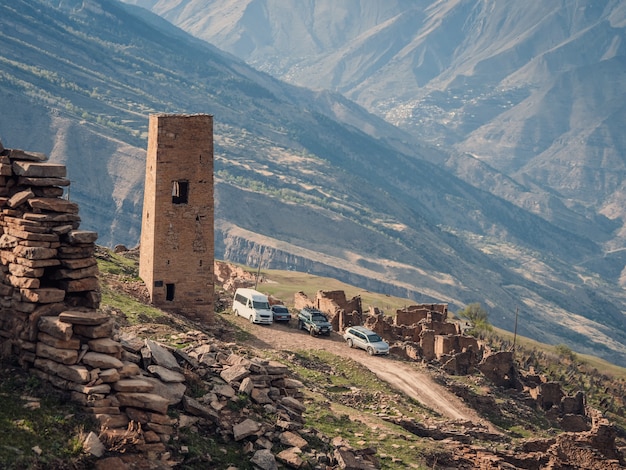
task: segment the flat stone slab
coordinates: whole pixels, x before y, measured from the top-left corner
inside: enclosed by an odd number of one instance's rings
[[[59,198],[32,198],[28,200],[28,205],[35,210],[43,210],[62,213],[78,214],[79,210],[78,204]]]
[[[120,360],[116,358],[106,354],[94,352],[88,352],[82,357],[82,362],[85,364],[95,368],[106,369],[112,368],[121,369],[124,365]]]
[[[286,432],[281,433],[279,437],[281,443],[288,447],[297,447],[301,449],[306,449],[308,446],[308,442],[303,438],[299,435],[293,432],[289,431],[284,431]]]
[[[42,316],[39,320],[38,326],[39,330],[46,333],[55,338],[65,341],[69,341],[73,335],[72,325],[59,320],[58,316]]]
[[[50,279],[61,280],[59,279],[74,280],[85,279],[95,277],[99,274],[99,270],[97,265],[93,265],[88,267],[79,269],[59,269],[52,273],[49,277]]]
[[[225,369],[220,372],[220,377],[228,383],[236,382],[240,381],[251,374],[247,367],[243,365],[238,365],[240,366],[235,366]]]
[[[261,449],[256,451],[250,461],[257,467],[263,470],[278,470],[278,465],[277,465],[275,457],[269,449]]]
[[[113,384],[114,390],[121,392],[129,392],[133,393],[144,392],[150,392],[154,390],[154,385],[149,381],[142,379],[123,379]]]
[[[154,387],[152,393],[159,395],[166,399],[170,405],[176,405],[180,403],[187,389],[186,385],[183,383],[172,382],[166,383],[155,377],[143,377],[143,379],[151,383]]]
[[[93,326],[102,324],[109,320],[110,315],[102,312],[94,311],[85,312],[81,311],[65,311],[59,314],[59,319],[67,323],[82,325],[89,325]]]
[[[39,369],[73,382],[78,383],[88,383],[91,379],[89,371],[86,367],[77,365],[71,365],[69,366],[60,364],[50,359],[37,358],[34,363],[34,366]]]
[[[182,372],[182,367],[178,363],[175,358],[173,354],[163,346],[151,340],[147,339],[146,342],[146,346],[150,352],[152,357],[153,362],[157,365],[159,365],[171,370]]]
[[[185,382],[185,377],[182,373],[171,370],[162,366],[156,365],[148,365],[148,371],[156,376],[164,382],[173,383],[181,383]]]
[[[235,441],[238,441],[250,436],[254,435],[260,431],[261,425],[257,422],[253,420],[248,418],[242,422],[233,426],[233,432]]]
[[[19,245],[14,248],[13,252],[16,256],[27,259],[32,260],[39,260],[55,258],[58,252],[57,249],[52,248],[38,247],[30,247]]]
[[[36,351],[37,356],[53,360],[61,364],[72,365],[76,363],[78,359],[78,349],[63,349],[54,347],[38,341]]]
[[[24,299],[30,302],[46,304],[47,303],[54,303],[63,301],[65,297],[65,291],[60,289],[50,288],[41,288],[39,289],[20,289],[20,293]]]
[[[31,161],[40,162],[45,162],[48,158],[46,154],[39,152],[35,152],[27,151],[20,149],[10,149],[8,155],[10,159]]]
[[[26,202],[27,200],[35,197],[35,195],[31,189],[27,189],[29,190],[22,191],[15,194],[7,201],[7,205],[11,208],[14,208]]]
[[[72,349],[79,350],[81,345],[80,339],[76,338],[72,338],[66,341],[54,337],[42,331],[40,331],[37,336],[38,341],[53,347],[63,349]]]
[[[113,319],[109,319],[108,321],[102,324],[93,326],[87,325],[74,325],[73,327],[76,334],[84,336],[93,339],[110,337],[115,327],[115,322]]]
[[[236,391],[229,385],[225,384],[224,385],[220,385],[216,386],[213,390],[216,394],[226,398],[232,398],[236,395]]]
[[[19,176],[36,177],[53,177],[64,178],[67,174],[66,166],[61,164],[26,161],[13,161],[12,164],[13,173]]]
[[[128,406],[155,411],[162,414],[166,414],[169,405],[168,401],[159,395],[147,393],[132,393],[118,392],[116,396],[121,407]]]
[[[215,411],[208,407],[202,404],[196,400],[186,395],[184,395],[182,400],[183,404],[184,410],[192,415],[207,419],[213,422],[219,422],[219,415]]]
[[[98,233],[94,231],[78,230],[73,230],[66,235],[68,235],[68,239],[71,244],[80,243],[95,243],[98,237]]]
[[[98,290],[99,286],[99,282],[97,277],[85,277],[87,278],[65,280],[59,281],[59,285],[67,292],[78,292],[93,291]]]
[[[89,349],[95,352],[103,353],[113,355],[118,358],[122,356],[121,355],[123,349],[121,343],[110,338],[99,338],[88,341]]]
[[[59,178],[49,177],[45,178],[39,177],[30,177],[22,176],[18,178],[18,185],[23,186],[36,186],[40,187],[61,186],[69,186],[71,182],[66,178]]]

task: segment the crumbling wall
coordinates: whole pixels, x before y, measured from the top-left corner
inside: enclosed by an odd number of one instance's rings
[[[313,307],[314,305],[313,301],[312,301],[304,292],[300,291],[294,294],[294,308],[298,310],[300,310],[306,307]]]
[[[422,321],[426,321],[443,323],[447,322],[448,305],[444,303],[445,304],[421,304],[408,306],[401,309],[396,310],[395,321],[396,325],[405,325],[407,326],[416,324]]]
[[[34,362],[39,318],[56,315],[68,309],[92,310],[98,308],[101,299],[97,277],[98,271],[95,255],[96,232],[78,230],[80,222],[78,205],[61,197],[71,182],[66,177],[66,169],[64,165],[48,163],[45,154],[3,148],[0,152],[0,206],[2,210],[0,222],[0,312],[0,333],[20,354],[20,360]]]
[[[326,314],[333,327],[333,331],[343,331],[346,327],[354,325],[359,325],[362,317],[362,306],[360,296],[356,296],[349,300],[346,297],[345,292],[341,290],[330,291],[318,290],[314,303],[315,307]]]
[[[256,281],[256,275],[247,271],[240,267],[222,261],[214,260],[214,269],[215,283],[222,285],[225,290],[234,292],[238,288],[254,288]]]

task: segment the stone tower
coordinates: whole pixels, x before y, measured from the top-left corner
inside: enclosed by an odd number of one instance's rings
[[[192,319],[210,323],[213,319],[214,297],[214,221],[213,176],[213,116],[204,114],[190,115],[154,114],[149,117],[149,129],[140,250],[140,275],[149,290],[151,301],[154,305],[169,310],[176,311]]]

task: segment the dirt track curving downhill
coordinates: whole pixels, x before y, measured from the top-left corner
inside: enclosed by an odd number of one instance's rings
[[[349,348],[339,333],[334,333],[329,337],[311,337],[304,331],[300,331],[295,328],[295,319],[289,325],[283,324],[274,324],[270,326],[252,325],[240,316],[233,320],[240,327],[254,336],[249,345],[258,348],[292,351],[305,349],[312,350],[322,350],[353,359],[368,368],[380,378],[399,391],[415,399],[425,406],[452,420],[470,422],[484,425],[493,432],[498,432],[491,423],[482,418],[472,409],[467,406],[455,395],[434,381],[429,373],[418,364],[396,359],[391,356],[370,356],[363,350]]]

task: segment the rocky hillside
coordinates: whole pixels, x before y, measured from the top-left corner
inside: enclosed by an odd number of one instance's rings
[[[489,307],[495,324],[512,329],[516,307],[520,309],[520,332],[553,343],[565,342],[577,350],[592,352],[625,364],[626,351],[622,312],[626,310],[626,297],[616,280],[621,270],[616,257],[609,257],[601,239],[613,225],[591,217],[574,226],[558,225],[463,181],[438,164],[449,157],[440,149],[431,148],[341,96],[288,86],[174,27],[147,11],[111,0],[19,1],[0,1],[0,24],[4,41],[0,56],[0,104],[6,112],[0,113],[0,137],[5,147],[44,152],[67,166],[72,189],[69,197],[80,204],[83,228],[99,231],[101,244],[135,246],[139,237],[147,115],[151,112],[208,112],[216,116],[216,256],[249,264],[305,270],[344,279],[362,286],[422,301],[448,302],[453,310],[480,299]],[[561,214],[570,221],[579,220],[579,214],[569,210]],[[594,227],[593,234],[579,227]]]
[[[16,433],[6,433],[0,453],[9,464],[66,468],[169,468],[264,469],[295,468],[328,469],[351,468],[360,469],[437,468],[538,468],[623,469],[624,428],[605,418],[624,411],[622,378],[582,370],[588,364],[570,353],[553,362],[543,351],[519,349],[514,375],[524,389],[498,385],[493,380],[514,371],[509,367],[483,374],[474,369],[468,375],[447,375],[435,361],[426,367],[393,357],[383,359],[391,365],[397,361],[422,374],[429,374],[459,396],[480,415],[480,422],[452,420],[397,392],[370,372],[364,362],[352,360],[344,343],[336,349],[345,355],[325,351],[332,339],[313,338],[288,326],[259,327],[229,314],[230,291],[217,293],[223,309],[211,327],[195,324],[170,313],[149,308],[143,303],[145,288],[137,278],[136,251],[117,254],[98,249],[103,295],[102,310],[116,319],[116,336],[124,349],[125,371],[132,362],[142,378],[124,382],[126,386],[164,381],[170,384],[158,392],[171,403],[167,415],[145,403],[124,407],[131,420],[126,429],[101,428],[80,441],[85,452],[59,458],[42,433],[29,433],[29,440],[16,444]],[[34,427],[30,410],[37,408],[37,417],[55,413],[35,388],[11,409],[11,420],[0,420],[0,426],[12,422]],[[597,388],[577,393],[555,379],[559,362],[567,367],[567,381],[593,384]],[[301,346],[287,349],[268,343],[268,334]],[[19,382],[20,373],[5,363],[2,370]],[[14,399],[4,381],[0,381],[1,392]],[[315,341],[318,347],[308,348],[301,339]],[[505,345],[492,342],[493,353]],[[38,386],[52,396],[58,393]],[[269,285],[273,273],[265,272]],[[607,394],[602,406],[599,394]],[[542,390],[533,396],[530,389]]]

